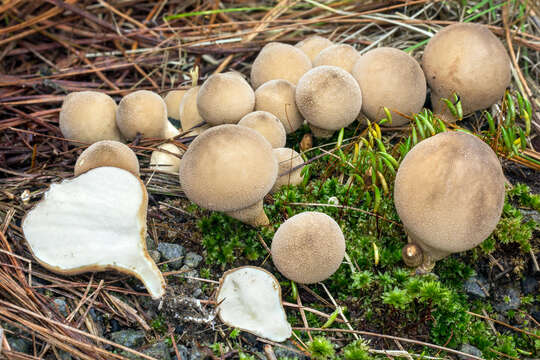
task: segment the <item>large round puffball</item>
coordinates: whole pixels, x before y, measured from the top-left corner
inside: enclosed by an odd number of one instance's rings
[[[313,66],[315,67],[319,66],[326,65],[336,66],[341,68],[350,73],[351,73],[356,62],[361,57],[354,47],[350,45],[346,44],[338,44],[326,48],[319,53],[317,57],[313,61]]]
[[[179,110],[179,115],[182,129],[184,132],[188,131],[194,127],[204,122],[204,119],[200,115],[197,106],[197,97],[199,92],[200,86],[195,86],[188,90],[184,95],[180,103]]]
[[[362,91],[362,113],[373,122],[378,121],[386,117],[384,106],[391,111],[392,123],[385,123],[384,126],[402,126],[410,121],[396,112],[409,116],[422,110],[426,96],[426,82],[423,71],[418,63],[414,58],[403,51],[392,48],[382,47],[370,51],[361,56],[355,65],[352,74],[358,82]]]
[[[254,92],[246,80],[236,73],[212,74],[203,84],[198,92],[197,101],[197,105],[198,111],[201,116],[210,126],[214,126],[224,124],[235,124],[239,122],[241,118],[253,110],[255,103],[255,97]]]
[[[248,127],[258,132],[266,138],[272,146],[274,148],[279,148],[284,146],[286,142],[286,132],[280,120],[271,113],[263,111],[256,111],[251,113],[250,113],[243,117],[238,124],[239,125]]]
[[[305,39],[297,43],[295,46],[304,52],[309,58],[312,62],[316,58],[319,53],[325,49],[333,45],[333,42],[323,37],[317,35],[313,35],[308,37]]]
[[[65,98],[62,105],[59,117],[60,130],[65,138],[79,142],[90,144],[102,140],[109,140],[122,141],[122,137],[116,123],[116,112],[117,106],[114,100],[106,94],[94,91],[84,91],[69,93]]]
[[[166,102],[157,94],[153,92],[145,90],[138,90],[123,97],[118,106],[116,119],[118,128],[126,139],[133,140],[139,134],[144,138],[163,138],[168,125]]]
[[[295,85],[302,75],[312,68],[312,63],[308,56],[300,49],[291,45],[275,42],[266,44],[256,58],[253,63],[251,71],[251,80],[254,90],[263,84],[268,81],[276,79],[281,79],[289,81]]]
[[[456,121],[441,98],[452,99],[455,92],[460,98],[464,114],[487,108],[501,99],[504,95],[506,88],[510,85],[511,75],[510,59],[500,40],[484,25],[465,23],[459,23],[445,27],[429,40],[423,55],[422,65],[428,84],[432,91],[431,100],[434,111],[448,121]]]
[[[167,107],[167,116],[176,120],[180,120],[179,109],[181,101],[187,90],[173,90],[168,92],[164,99]]]

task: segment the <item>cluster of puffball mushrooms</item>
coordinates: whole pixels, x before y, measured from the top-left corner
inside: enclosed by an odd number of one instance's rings
[[[124,142],[140,138],[171,139],[186,136],[196,136],[185,152],[169,141],[152,154],[150,164],[152,169],[178,174],[182,189],[189,199],[203,208],[224,213],[252,226],[268,225],[269,221],[263,210],[263,198],[283,185],[300,183],[303,160],[297,152],[285,147],[286,135],[297,130],[306,121],[315,137],[328,138],[336,131],[363,117],[375,122],[385,117],[384,106],[392,111],[393,127],[406,125],[411,114],[419,112],[424,105],[428,84],[434,113],[446,121],[454,121],[441,99],[460,94],[464,114],[488,107],[500,99],[510,81],[510,61],[502,44],[485,26],[471,24],[455,24],[442,29],[428,42],[421,64],[405,52],[391,48],[378,48],[361,55],[350,45],[333,43],[324,37],[312,36],[295,45],[273,42],[264,46],[252,64],[250,83],[238,72],[210,75],[201,86],[169,92],[165,98],[149,91],[136,91],[124,97],[117,106],[112,98],[102,93],[86,91],[69,94],[64,100],[59,120],[62,133],[68,140],[92,144],[77,159],[73,178],[51,186],[43,201],[29,212],[23,223],[25,237],[37,259],[51,270],[69,274],[113,268],[140,277],[154,299],[163,297],[166,282],[147,252],[145,243],[147,196],[145,187],[139,178],[139,163],[136,156]],[[424,140],[410,151],[399,167],[395,182],[395,205],[411,242],[402,250],[406,264],[431,269],[435,261],[449,254],[472,248],[489,236],[499,220],[504,200],[504,178],[498,158],[487,145],[473,135],[457,132],[445,132]],[[271,247],[272,259],[277,269],[288,279],[307,284],[323,281],[336,271],[344,259],[346,243],[340,226],[329,216],[319,212],[304,212],[287,219],[276,232]],[[277,341],[288,339],[291,330],[282,307],[279,284],[273,275],[256,267],[242,267],[228,272],[222,277],[218,294],[219,315],[225,323]],[[181,132],[169,122],[168,117],[181,121]]]

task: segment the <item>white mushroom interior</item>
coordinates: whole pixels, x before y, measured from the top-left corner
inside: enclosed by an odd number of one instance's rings
[[[142,182],[128,171],[113,167],[100,167],[89,171],[73,179],[66,180],[58,184],[52,184],[42,200],[27,214],[22,226],[25,237],[34,255],[42,265],[53,271],[68,274],[114,269],[136,276],[142,281],[153,298],[160,298],[165,292],[165,282],[159,270],[148,254],[145,243],[147,198],[146,190]]]
[[[291,326],[287,321],[285,312],[282,305],[280,286],[276,278],[265,270],[252,267],[241,267],[227,272],[222,279],[222,283],[220,287],[217,300],[219,304],[219,315],[222,321],[229,325],[271,340],[281,342],[291,337]]]

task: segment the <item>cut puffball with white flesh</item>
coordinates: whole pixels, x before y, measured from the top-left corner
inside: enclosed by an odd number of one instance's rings
[[[227,271],[221,279],[217,297],[219,305],[219,317],[225,324],[254,334],[272,341],[281,342],[289,338],[292,334],[292,330],[285,313],[282,303],[280,286],[276,278],[269,272],[261,268],[250,266],[245,266]]]
[[[145,186],[140,179],[124,169],[112,167],[100,167],[91,170],[75,178],[51,185],[41,201],[24,218],[22,228],[27,242],[33,254],[41,265],[54,272],[71,275],[91,271],[116,270],[139,278],[154,299],[160,298],[165,292],[165,281],[160,271],[147,252],[145,239],[146,233],[146,217],[148,198]]]

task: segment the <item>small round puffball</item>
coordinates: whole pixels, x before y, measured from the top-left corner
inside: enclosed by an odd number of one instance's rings
[[[129,94],[122,98],[118,106],[116,119],[118,128],[126,139],[133,140],[139,132],[143,138],[162,138],[167,126],[167,108],[164,100],[157,94],[153,92],[145,90],[140,90]]]
[[[317,57],[313,61],[313,66],[315,67],[319,66],[326,65],[336,66],[341,68],[350,73],[351,73],[356,62],[361,57],[357,50],[353,47],[347,44],[338,44],[326,48],[319,53]]]
[[[196,86],[188,90],[184,95],[180,103],[179,110],[179,115],[181,124],[183,131],[187,131],[205,121],[200,115],[197,106],[197,97],[199,92],[200,86]]]
[[[101,140],[109,140],[122,141],[122,137],[116,123],[116,112],[117,106],[114,100],[106,94],[93,91],[83,91],[68,94],[65,98],[62,105],[59,117],[59,123],[62,134],[65,138],[85,143],[91,144]]]
[[[343,260],[345,253],[345,240],[340,227],[330,216],[319,212],[303,212],[290,218],[279,227],[274,236],[271,247],[272,260],[279,271],[287,278],[299,283],[310,284],[326,280],[338,269]]]
[[[257,111],[250,113],[243,117],[238,124],[239,125],[248,127],[258,132],[266,138],[272,146],[274,148],[279,148],[284,146],[286,142],[286,132],[281,122],[277,117],[270,113],[265,111]]]
[[[297,43],[295,46],[301,50],[309,57],[312,62],[320,52],[325,49],[333,45],[333,42],[323,37],[317,35],[313,35],[308,37],[305,39]]]
[[[314,68],[305,74],[300,80],[296,88],[296,103],[301,113],[309,124],[321,129],[330,130],[337,130],[347,126],[353,122],[357,117],[360,111],[362,104],[362,94],[359,86],[356,80],[346,71],[338,67],[325,65]]]
[[[176,120],[180,120],[179,109],[181,100],[187,91],[185,90],[173,90],[168,92],[164,99],[167,107],[167,116]]]
[[[290,170],[304,163],[302,156],[292,149],[282,147],[273,149],[273,152],[278,162],[279,167],[278,172],[278,177],[271,191],[273,193],[278,191],[283,185],[297,185],[303,182],[303,177],[301,173],[303,166],[292,171]]]
[[[271,42],[264,46],[254,61],[251,70],[251,80],[254,90],[263,84],[268,81],[276,79],[283,79],[289,81],[295,85],[302,75],[312,68],[312,63],[308,56],[300,49],[291,45],[275,42]]]
[[[266,111],[276,116],[282,123],[287,134],[291,133],[300,128],[304,120],[296,105],[295,96],[296,86],[289,81],[280,79],[270,80],[259,87],[255,92],[256,103],[255,104],[255,110],[260,111]]]
[[[392,124],[385,123],[384,126],[400,126],[410,122],[407,118],[398,114],[394,110],[406,115],[417,113],[422,109],[426,96],[426,82],[424,74],[418,62],[411,56],[403,51],[392,48],[382,47],[370,51],[361,56],[355,65],[352,73],[359,84],[363,94],[362,112],[373,122],[381,120],[385,117],[384,106],[392,111]]]
[[[117,141],[103,140],[95,143],[90,146],[81,153],[76,162],[74,169],[74,176],[78,176],[92,169],[105,166],[121,168],[130,172],[139,178],[139,162],[134,152],[126,145]]]
[[[177,175],[178,174],[181,160],[177,155],[182,155],[183,151],[174,144],[170,143],[166,143],[159,146],[158,145],[158,149],[167,151],[168,152],[158,151],[153,151],[151,156],[150,163],[150,169],[157,170]]]
[[[253,110],[255,103],[255,97],[253,89],[250,86],[239,74],[232,73],[212,74],[203,84],[200,89],[197,98],[197,107],[201,116],[210,126],[214,126],[224,124],[235,124],[239,122],[241,118]]]

